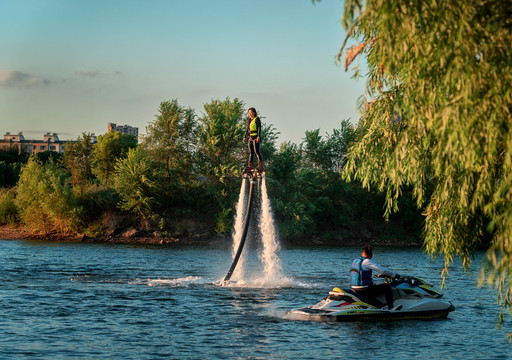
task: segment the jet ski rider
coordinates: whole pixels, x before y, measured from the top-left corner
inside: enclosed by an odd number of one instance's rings
[[[373,255],[373,249],[371,245],[365,245],[360,258],[353,261],[350,271],[351,279],[351,287],[353,291],[369,296],[373,297],[384,293],[387,305],[389,310],[398,310],[402,307],[400,305],[393,309],[393,297],[391,287],[388,283],[377,284],[373,284],[372,277],[372,271],[374,270],[380,275],[388,276],[392,278],[398,278],[399,275],[377,264],[371,260]]]
[[[248,111],[248,115],[249,117],[247,121],[246,131],[243,140],[244,144],[247,141],[250,153],[250,156],[248,168],[252,170],[253,166],[254,153],[256,153],[259,162],[258,166],[258,170],[263,170],[263,162],[262,157],[260,152],[261,130],[261,123],[256,111],[254,107],[251,107]]]

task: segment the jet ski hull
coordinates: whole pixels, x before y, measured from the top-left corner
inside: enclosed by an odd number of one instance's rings
[[[302,318],[310,320],[329,321],[336,321],[340,322],[349,321],[377,321],[400,320],[418,320],[441,319],[445,319],[451,311],[455,310],[454,306],[450,304],[449,309],[439,310],[417,311],[399,311],[375,309],[376,310],[354,310],[341,312],[336,314],[326,311],[318,309],[306,308],[296,309],[289,312],[288,314],[296,318]]]
[[[303,308],[292,310],[288,314],[295,318],[306,318],[327,321],[350,321],[422,319],[439,319],[446,318],[450,312],[455,310],[454,306],[449,302],[443,299],[443,295],[420,278],[407,277],[390,283],[393,294],[395,309],[389,310],[385,304],[385,300],[382,295],[375,298],[371,298],[350,289],[334,288],[332,292],[317,304]]]

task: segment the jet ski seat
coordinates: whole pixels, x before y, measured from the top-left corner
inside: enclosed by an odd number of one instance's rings
[[[330,293],[331,299],[335,300],[336,295],[337,296],[344,296],[342,295],[344,294],[355,297],[361,301],[376,307],[379,308],[386,306],[386,303],[369,296],[367,296],[359,292],[349,289],[344,288],[344,289],[340,290],[344,293],[340,294],[342,293],[336,294],[336,292],[332,292]],[[347,300],[345,298],[345,296],[343,300]]]

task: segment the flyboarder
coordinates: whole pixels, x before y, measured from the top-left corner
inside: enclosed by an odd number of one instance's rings
[[[258,166],[257,170],[262,171],[264,170],[262,157],[260,152],[261,130],[261,123],[255,108],[251,107],[248,111],[248,115],[249,117],[247,121],[246,131],[243,140],[244,144],[247,141],[250,153],[248,168],[245,170],[253,170],[253,165],[254,153],[256,153],[258,160]]]

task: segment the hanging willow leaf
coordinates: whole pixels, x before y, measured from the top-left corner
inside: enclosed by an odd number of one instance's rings
[[[469,267],[475,251],[481,244],[489,246],[481,283],[487,282],[497,287],[498,299],[504,308],[512,306],[512,64],[512,31],[512,9],[507,1],[458,0],[447,2],[421,2],[401,0],[346,0],[343,23],[348,32],[338,57],[349,39],[359,44],[348,51],[346,59],[350,64],[357,55],[364,54],[368,65],[367,90],[367,106],[358,126],[359,138],[349,151],[344,174],[347,179],[357,179],[367,186],[375,187],[386,194],[386,215],[397,210],[397,201],[403,188],[411,189],[425,216],[424,247],[432,255],[441,254],[445,261],[444,277],[455,256],[460,258],[464,267]]]

